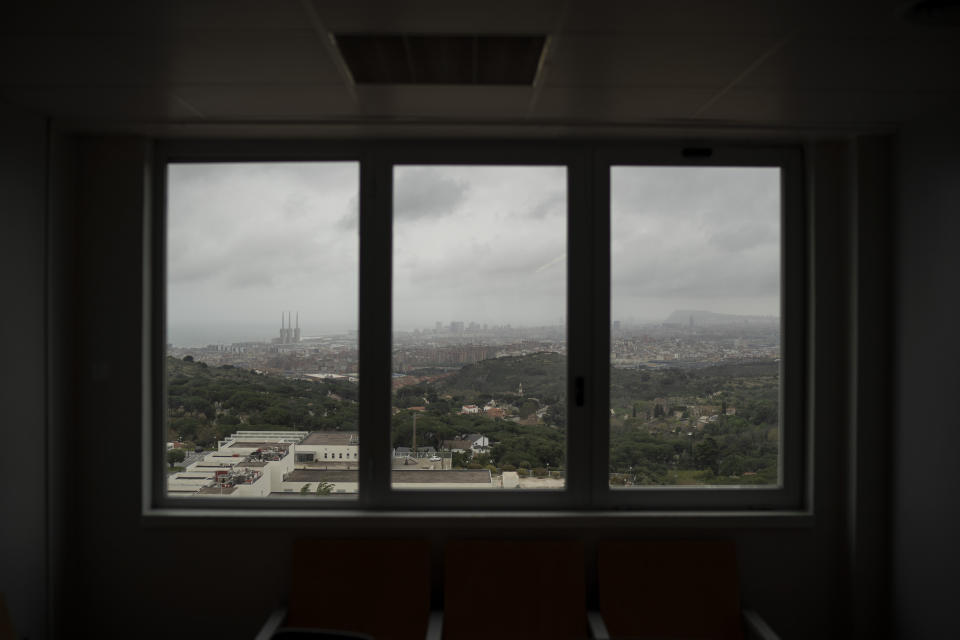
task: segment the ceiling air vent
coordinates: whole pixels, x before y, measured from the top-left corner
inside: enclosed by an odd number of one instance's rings
[[[500,85],[532,85],[538,69],[546,41],[546,36],[430,35],[336,34],[335,41],[354,79],[357,84]]]

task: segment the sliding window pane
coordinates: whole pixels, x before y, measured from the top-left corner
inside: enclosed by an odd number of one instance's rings
[[[781,174],[779,168],[618,166],[611,169],[611,254],[610,485],[616,487],[652,485],[778,485],[779,478],[781,336],[780,303]]]
[[[173,497],[274,498],[286,496],[300,500],[357,496],[359,459],[357,355],[359,166],[351,162],[238,163],[173,163],[167,168],[166,257],[167,272],[166,397],[167,496]]]
[[[566,168],[553,166],[399,166],[394,168],[392,486],[397,489],[561,489],[565,483],[566,409]]]

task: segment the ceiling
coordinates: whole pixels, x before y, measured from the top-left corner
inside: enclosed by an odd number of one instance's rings
[[[907,120],[948,115],[960,110],[960,30],[956,27],[916,24],[903,19],[903,0],[609,0],[270,0],[187,0],[48,2],[40,0],[6,7],[0,35],[0,99],[54,116],[58,122],[83,127],[225,127],[321,125],[370,129],[393,125],[550,127],[555,131],[594,127],[736,127],[868,129],[890,127]],[[545,34],[550,37],[534,86],[354,85],[330,33],[483,34]]]

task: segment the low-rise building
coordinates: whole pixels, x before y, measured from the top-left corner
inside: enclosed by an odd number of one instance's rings
[[[465,439],[456,439],[452,440],[444,440],[442,444],[443,449],[453,452],[463,452],[470,451],[473,444],[472,441]]]
[[[469,490],[494,488],[493,479],[489,470],[431,470],[417,469],[411,470],[393,469],[391,473],[392,488],[401,490],[418,489],[436,490],[448,489]],[[287,495],[301,493],[315,493],[318,483],[329,483],[331,495],[357,493],[359,470],[296,469],[285,477],[274,494]]]
[[[506,417],[506,412],[504,408],[492,406],[484,408],[484,413],[487,417],[495,419],[499,418],[501,419]]]
[[[222,442],[219,449],[190,464],[184,471],[172,474],[167,479],[168,495],[176,497],[205,496],[268,497],[275,483],[281,482],[284,475],[294,470],[295,443],[281,442],[254,442],[229,439]]]
[[[314,431],[297,444],[296,463],[332,461],[346,461],[359,462],[359,434],[355,431]]]
[[[167,479],[168,495],[176,497],[209,496],[262,497],[316,492],[319,483],[329,483],[329,494],[355,494],[358,490],[358,432],[284,432],[250,431],[236,433],[220,442],[217,450],[188,465],[184,471],[171,474]],[[393,488],[402,489],[484,489],[494,487],[490,470],[395,469],[392,473]],[[416,454],[408,447],[398,447],[393,455],[400,457],[429,457],[437,454],[433,447],[418,447]],[[467,449],[477,442],[477,438],[460,440]],[[346,460],[354,461],[353,468],[345,464]]]
[[[490,444],[489,438],[481,434],[476,433],[472,434],[468,434],[465,439],[471,442],[470,448],[473,453],[477,454],[486,452],[489,448]]]

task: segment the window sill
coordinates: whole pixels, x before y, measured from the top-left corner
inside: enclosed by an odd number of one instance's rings
[[[816,518],[810,510],[655,511],[651,510],[509,511],[504,510],[452,511],[345,510],[217,509],[154,508],[143,512],[142,521],[145,526],[172,527],[200,525],[207,526],[249,524],[261,527],[307,527],[322,522],[324,527],[372,529],[387,525],[394,529],[420,528],[426,523],[456,527],[462,525],[485,529],[506,526],[521,528],[538,528],[554,525],[575,528],[636,527],[680,528],[711,528],[742,527],[780,528],[813,527]]]

